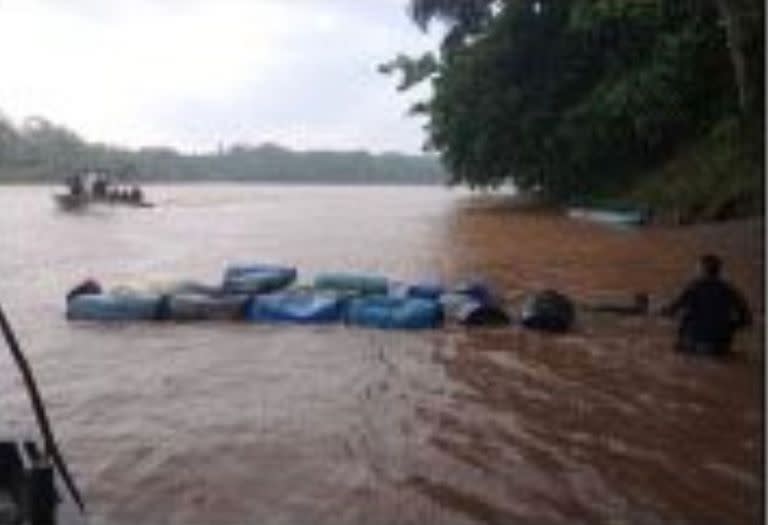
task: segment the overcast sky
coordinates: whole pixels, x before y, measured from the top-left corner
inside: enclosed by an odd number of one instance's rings
[[[40,115],[74,130],[88,140],[129,146],[166,145],[192,152],[216,149],[218,144],[277,142],[296,149],[359,149],[418,152],[424,140],[423,121],[404,115],[411,102],[425,95],[425,89],[404,96],[395,91],[396,79],[379,74],[375,67],[401,51],[415,54],[435,47],[437,34],[424,35],[406,18],[406,0],[0,0],[0,110],[17,123],[25,116]]]

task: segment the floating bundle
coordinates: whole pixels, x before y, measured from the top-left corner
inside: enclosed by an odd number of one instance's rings
[[[73,320],[118,321],[164,320],[169,321],[243,320],[258,323],[270,322],[307,324],[344,322],[350,325],[391,330],[412,330],[437,328],[446,322],[467,326],[489,326],[508,325],[512,320],[502,301],[487,284],[477,281],[464,281],[450,288],[433,281],[410,283],[394,281],[382,276],[357,273],[323,273],[316,276],[312,286],[295,287],[298,271],[292,267],[258,264],[228,266],[219,285],[211,285],[190,281],[183,281],[154,289],[150,292],[123,290],[104,292],[99,284],[89,280],[74,288],[67,296],[67,318]],[[565,331],[571,326],[574,316],[573,306],[567,298],[552,290],[531,297],[525,304],[521,319],[523,326],[548,331]]]
[[[342,319],[344,312],[344,298],[336,293],[324,291],[304,290],[292,290],[253,297],[244,317],[249,321],[311,323],[333,323]]]
[[[346,320],[349,324],[367,327],[386,329],[425,329],[438,327],[442,322],[443,316],[439,303],[433,300],[418,298],[403,298],[380,295],[375,296],[360,297],[349,300],[346,311]]]
[[[145,320],[155,320],[160,318],[160,309],[162,297],[159,295],[138,293],[134,294],[120,293],[115,294],[105,293],[96,293],[92,294],[82,294],[71,298],[67,303],[67,318],[73,320],[122,321]]]
[[[268,265],[246,265],[242,266],[230,266],[225,271],[222,287],[223,292],[236,293],[255,294],[268,293],[280,290],[292,284],[297,279],[297,272],[295,268]]]

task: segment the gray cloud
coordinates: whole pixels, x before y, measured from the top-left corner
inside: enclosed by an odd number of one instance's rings
[[[108,10],[95,0],[0,0],[0,48],[15,36],[25,35],[23,24],[36,24],[59,43],[60,57],[50,52],[52,41],[21,50],[27,57],[0,52],[0,59],[10,67],[9,81],[0,90],[3,110],[15,117],[38,112],[78,130],[89,139],[131,145],[166,144],[188,150],[211,150],[218,143],[274,141],[299,149],[356,149],[417,151],[423,141],[422,123],[403,114],[415,98],[425,96],[425,90],[404,97],[394,90],[395,81],[376,72],[376,66],[401,51],[418,53],[435,45],[435,38],[420,33],[405,16],[405,0],[267,0],[246,2],[233,0],[167,0],[163,2],[133,0],[111,4]]]

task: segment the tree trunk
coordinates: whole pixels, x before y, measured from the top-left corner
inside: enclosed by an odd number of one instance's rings
[[[755,117],[754,112],[759,109],[759,98],[761,94],[761,80],[763,63],[762,50],[762,45],[756,46],[760,49],[754,49],[758,39],[762,38],[761,32],[764,18],[762,0],[716,0],[716,4],[723,21],[729,53],[734,72],[734,78],[738,95],[738,102],[741,113],[746,118]],[[762,56],[750,56],[750,54],[757,52]]]

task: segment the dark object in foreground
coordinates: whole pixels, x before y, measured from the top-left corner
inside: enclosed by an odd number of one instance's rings
[[[573,304],[569,298],[555,290],[546,290],[529,296],[524,302],[521,315],[521,324],[527,328],[541,331],[559,333],[568,331],[574,322],[575,312]]]
[[[737,289],[720,277],[722,263],[718,256],[704,255],[699,262],[700,276],[691,282],[673,302],[662,309],[662,314],[670,316],[682,312],[678,333],[677,350],[696,354],[723,355],[729,353],[733,337],[736,331],[751,324],[751,314],[745,299]]]
[[[53,465],[34,441],[6,440],[0,442],[0,525],[72,525],[86,523],[75,507],[74,501],[68,498],[66,492],[59,489],[60,481]]]
[[[24,382],[43,440],[44,447],[41,452],[36,445],[28,443],[4,445],[0,450],[0,525],[5,525],[6,516],[8,525],[47,525],[83,523],[85,508],[83,500],[58,447],[31,369],[22,351],[8,320],[0,306],[0,329]],[[77,505],[80,513],[71,512],[59,515],[56,508],[57,503],[64,500],[59,498],[56,484],[60,480],[67,489],[67,500]]]

